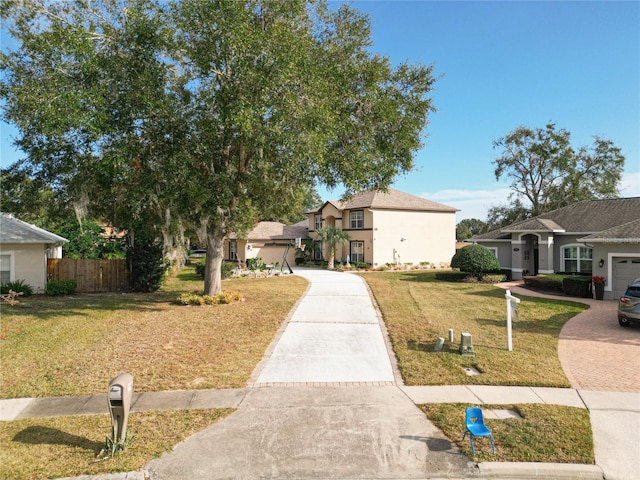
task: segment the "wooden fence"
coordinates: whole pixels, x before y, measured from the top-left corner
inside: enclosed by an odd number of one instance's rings
[[[48,259],[47,266],[47,276],[48,280],[64,280],[75,279],[77,282],[77,292],[89,293],[106,292],[113,292],[120,291],[126,288],[127,284],[127,273],[125,259],[100,260],[84,259],[75,259],[63,258],[61,259]]]

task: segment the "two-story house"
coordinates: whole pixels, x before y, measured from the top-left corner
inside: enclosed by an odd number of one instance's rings
[[[336,261],[345,261],[348,255],[350,262],[364,262],[376,267],[391,263],[397,264],[429,262],[437,265],[449,263],[455,252],[456,209],[439,203],[389,188],[387,192],[377,191],[366,191],[354,196],[346,202],[336,201],[327,201],[318,209],[307,212],[309,221],[309,237],[317,240],[316,229],[323,227],[334,227],[349,233],[349,241],[336,251]],[[314,253],[315,258],[327,258],[327,252],[319,249]]]

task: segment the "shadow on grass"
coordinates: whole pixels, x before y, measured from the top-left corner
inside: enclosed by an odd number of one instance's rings
[[[13,441],[29,444],[39,444],[62,445],[91,451],[97,453],[101,450],[104,444],[92,441],[88,439],[53,428],[40,426],[30,426],[18,432],[14,437]]]
[[[155,292],[151,293],[106,293],[76,294],[68,296],[62,296],[50,297],[42,295],[29,297],[29,307],[25,308],[22,304],[7,308],[7,312],[16,317],[25,316],[31,316],[39,319],[48,320],[54,315],[59,316],[83,316],[90,317],[101,311],[110,311],[119,310],[133,312],[156,312],[161,310],[161,305],[173,302],[178,294],[171,292]]]

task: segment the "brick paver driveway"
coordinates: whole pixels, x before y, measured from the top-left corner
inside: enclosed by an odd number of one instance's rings
[[[620,327],[617,320],[617,301],[609,300],[602,301],[545,295],[520,287],[514,282],[508,286],[514,294],[571,300],[589,304],[590,308],[569,320],[561,330],[558,349],[559,357],[564,370],[573,388],[585,390],[640,392],[640,327]]]

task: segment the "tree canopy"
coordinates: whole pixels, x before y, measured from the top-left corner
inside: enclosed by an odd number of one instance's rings
[[[169,3],[158,0],[112,0],[61,2],[53,0],[3,1],[0,14],[19,47],[2,53],[0,92],[4,105],[3,118],[19,129],[17,144],[27,155],[20,166],[33,178],[45,179],[54,190],[61,190],[77,207],[108,218],[117,227],[128,228],[153,227],[166,236],[185,228],[197,233],[208,251],[205,275],[205,294],[219,292],[223,238],[230,232],[242,233],[264,217],[287,218],[316,181],[331,188],[343,184],[348,194],[367,189],[385,189],[398,174],[410,171],[433,105],[430,96],[434,80],[431,66],[402,64],[394,68],[388,58],[370,53],[371,37],[369,17],[346,5],[332,12],[323,1],[235,0],[187,0]]]
[[[511,193],[510,198],[512,205],[494,207],[489,213],[489,223],[494,227],[531,217],[583,200],[616,197],[625,159],[620,150],[613,142],[596,136],[591,147],[584,146],[577,148],[572,147],[570,133],[564,129],[557,129],[555,123],[548,123],[544,129],[536,128],[520,127],[494,142],[494,148],[500,149],[500,156],[494,160],[496,181],[506,177],[510,182]]]
[[[488,227],[486,223],[478,219],[473,218],[471,219],[464,219],[459,222],[456,226],[456,238],[458,241],[462,241],[477,235],[484,233],[488,231]]]

